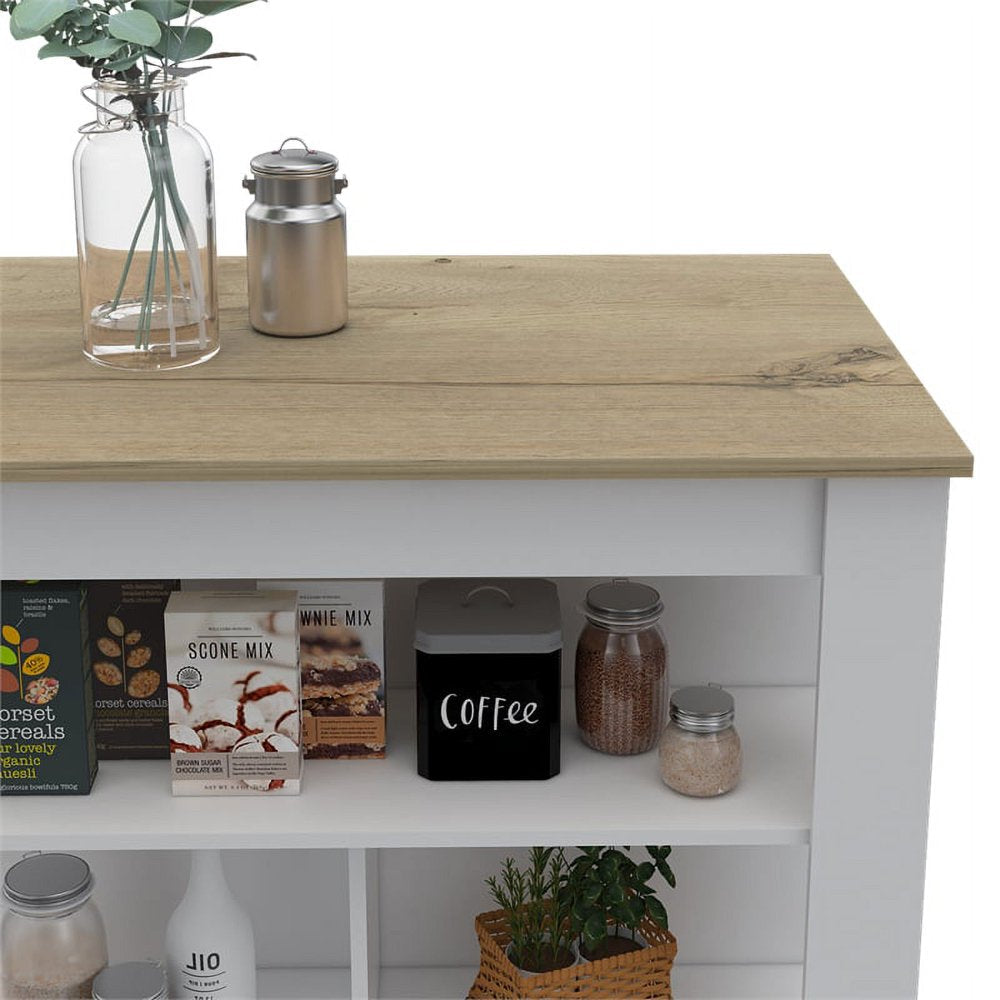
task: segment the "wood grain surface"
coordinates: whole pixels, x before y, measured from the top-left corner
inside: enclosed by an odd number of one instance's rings
[[[76,264],[71,259],[10,258],[0,261],[0,367],[2,398],[0,472],[7,481],[224,479],[662,477],[894,475],[967,476],[973,469],[969,452],[829,256],[353,258],[350,263],[350,324],[336,335],[305,339],[270,338],[247,326],[245,263],[236,257],[219,261],[222,350],[218,358],[193,369],[149,375],[123,374],[92,365],[82,357]]]

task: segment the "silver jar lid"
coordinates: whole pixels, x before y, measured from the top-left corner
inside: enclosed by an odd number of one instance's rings
[[[93,982],[92,993],[93,1000],[163,1000],[167,994],[167,985],[163,969],[158,964],[151,962],[131,962],[109,966],[99,973]]]
[[[596,585],[588,590],[583,611],[589,620],[602,626],[635,628],[654,623],[660,618],[664,609],[659,593],[652,587],[625,579],[615,579],[610,582]]]
[[[689,686],[676,691],[670,696],[669,718],[682,729],[697,733],[713,733],[727,729],[734,723],[735,705],[732,695],[718,685]]]
[[[39,853],[27,856],[10,867],[4,875],[3,892],[4,898],[14,906],[44,909],[54,909],[85,901],[93,890],[93,876],[87,863],[76,856],[60,853]]]
[[[260,154],[251,160],[251,168],[255,174],[262,175],[283,177],[287,179],[321,176],[335,173],[340,165],[338,159],[331,154],[311,148],[299,137],[290,137],[284,141],[278,149]],[[284,148],[291,142],[302,143],[302,148]]]

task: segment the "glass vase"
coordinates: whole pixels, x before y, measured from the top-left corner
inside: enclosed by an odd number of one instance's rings
[[[170,79],[151,86],[101,80],[88,89],[98,117],[85,129],[74,156],[74,170],[84,354],[98,364],[124,369],[146,371],[185,367],[209,360],[219,349],[212,153],[201,135],[184,120],[184,80]]]

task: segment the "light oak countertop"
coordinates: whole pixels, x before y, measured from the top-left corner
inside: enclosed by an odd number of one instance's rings
[[[830,257],[817,256],[673,256],[401,258],[357,257],[350,259],[350,324],[334,336],[283,340],[254,333],[248,326],[244,261],[233,257],[219,261],[222,351],[214,360],[191,369],[150,375],[120,373],[94,366],[82,356],[76,263],[74,259],[8,258],[0,261],[1,474],[6,481],[569,478],[801,476],[969,476],[971,454]]]

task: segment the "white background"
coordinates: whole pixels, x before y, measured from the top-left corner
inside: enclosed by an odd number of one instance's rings
[[[518,253],[831,252],[977,456],[977,476],[953,486],[939,697],[921,991],[922,1000],[978,996],[993,978],[998,863],[993,849],[998,659],[994,637],[997,490],[989,419],[997,407],[987,382],[997,361],[1000,173],[996,128],[1000,115],[1000,13],[994,0],[731,0],[599,3],[582,0],[389,2],[385,0],[271,0],[214,22],[220,48],[253,50],[259,62],[230,60],[191,81],[188,118],[207,135],[215,154],[221,253],[242,253],[245,195],[239,184],[251,156],[294,134],[339,155],[352,187],[345,193],[352,253]],[[89,114],[77,92],[85,73],[68,61],[36,62],[33,43],[1,40],[0,255],[74,254],[70,161],[77,127]]]

